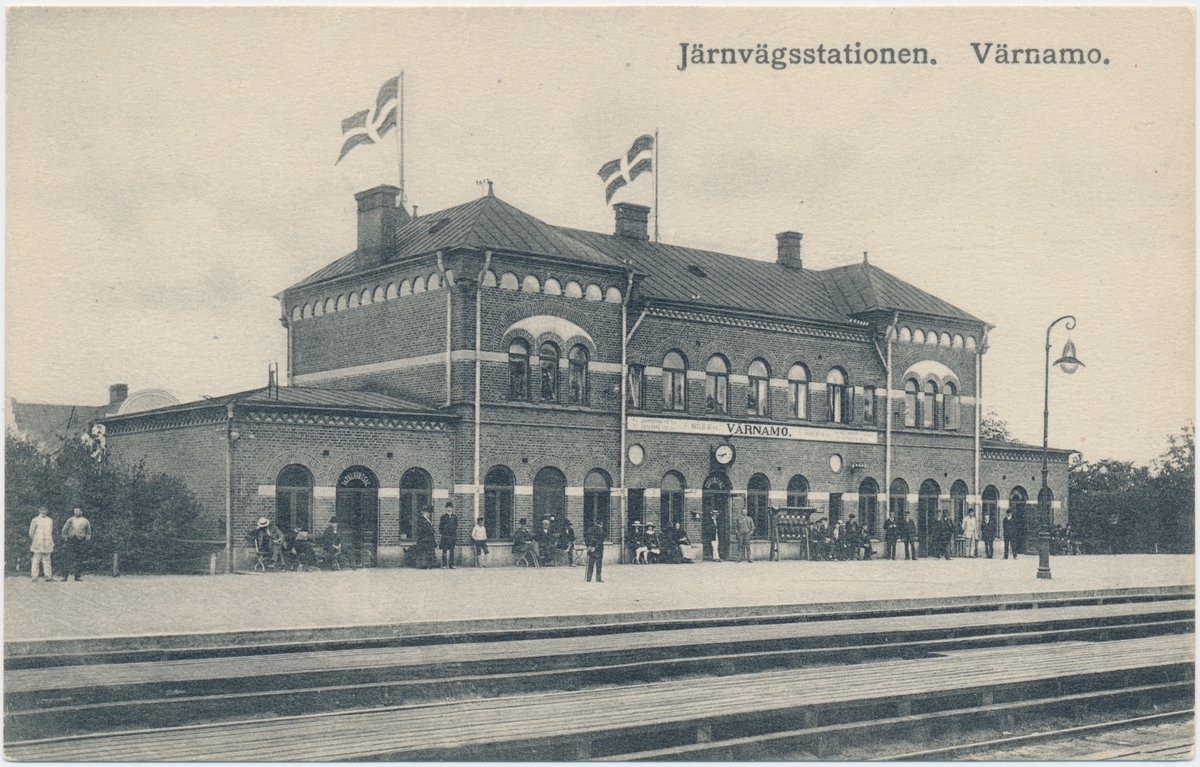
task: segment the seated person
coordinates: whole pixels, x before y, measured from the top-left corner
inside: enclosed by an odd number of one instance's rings
[[[336,518],[333,518],[322,534],[322,544],[326,564],[330,567],[336,567],[340,568],[344,561],[342,536],[339,531],[339,524]]]
[[[527,527],[527,519],[521,518],[517,529],[513,534],[513,543],[512,550],[514,561],[519,560],[526,552],[530,553],[535,562],[541,563],[536,546],[533,542],[533,538]]]
[[[540,528],[534,536],[537,546],[540,563],[553,564],[555,545],[557,541],[557,531],[551,529],[551,518],[542,517]]]
[[[651,523],[646,525],[646,531],[644,535],[643,542],[648,552],[647,559],[648,563],[657,563],[661,561],[662,549],[661,539],[656,529],[655,525]]]
[[[634,563],[648,563],[648,555],[649,549],[645,541],[645,537],[642,527],[642,522],[635,520],[632,524],[632,530],[629,537],[629,544],[634,553]]]
[[[668,532],[666,545],[664,549],[665,553],[665,561],[672,563],[689,563],[694,561],[684,555],[683,550],[683,546],[688,546],[690,551],[691,543],[682,527],[680,522],[675,522],[673,526]]]
[[[287,551],[290,560],[289,567],[294,565],[297,570],[310,569],[317,567],[317,559],[308,531],[300,528],[294,528],[287,541]]]

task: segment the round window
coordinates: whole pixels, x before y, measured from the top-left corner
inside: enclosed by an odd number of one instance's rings
[[[829,463],[832,472],[837,473],[841,471],[843,467],[843,460],[840,454],[832,454]]]
[[[630,463],[636,466],[641,465],[645,457],[645,453],[643,447],[639,444],[632,444],[628,450],[628,456]]]

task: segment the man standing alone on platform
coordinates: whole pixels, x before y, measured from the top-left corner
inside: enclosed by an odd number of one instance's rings
[[[425,506],[422,510],[416,521],[414,553],[415,561],[415,566],[421,569],[430,569],[437,566],[435,533],[431,519],[432,513],[432,507]]]
[[[475,560],[475,566],[481,566],[486,567],[486,558],[489,553],[487,542],[487,531],[483,518],[477,518],[471,532],[471,537],[474,550]]]
[[[885,559],[895,560],[898,536],[897,527],[895,521],[889,516],[884,523]]]
[[[66,582],[73,576],[75,581],[81,581],[84,557],[86,553],[86,546],[91,537],[91,528],[89,520],[83,514],[82,509],[74,508],[72,517],[68,519],[62,530],[62,538],[66,560],[62,568],[65,574],[62,581]]]
[[[441,556],[441,566],[445,569],[454,569],[454,563],[456,551],[456,545],[458,530],[458,520],[455,514],[452,501],[447,501],[444,512],[439,521],[439,529]]]
[[[716,562],[720,562],[717,517],[717,510],[711,510],[702,518],[701,531],[701,537],[703,548],[703,558]]]
[[[750,511],[748,508],[743,511],[743,515],[737,519],[735,527],[735,534],[738,546],[738,561],[752,562],[750,549],[751,543],[751,538],[755,529],[755,525],[753,520],[750,516]]]
[[[993,558],[994,550],[994,540],[996,536],[996,522],[989,513],[984,512],[981,528],[981,536],[985,546],[985,553],[987,558]]]
[[[588,557],[585,578],[585,582],[591,582],[594,569],[597,583],[602,582],[602,568],[604,552],[604,544],[605,534],[603,525],[598,521],[585,532],[585,541]]]
[[[1011,509],[1006,512],[1003,522],[1004,556],[1002,557],[1007,560],[1010,549],[1014,560],[1017,558],[1017,550],[1016,546],[1017,536],[1017,522]]]
[[[29,530],[31,558],[31,574],[33,582],[37,581],[40,565],[43,571],[46,582],[52,582],[52,570],[51,557],[54,547],[53,540],[54,522],[48,515],[48,510],[44,506],[38,508],[38,514],[31,522]]]
[[[916,527],[913,519],[908,519],[900,522],[905,551],[905,559],[909,561],[910,557],[914,561],[918,559],[918,554],[916,540]]]

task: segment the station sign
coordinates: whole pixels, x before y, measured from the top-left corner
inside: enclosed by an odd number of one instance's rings
[[[630,416],[627,420],[627,428],[632,431],[696,435],[720,437],[741,437],[860,444],[878,444],[879,436],[876,431],[868,431],[775,424],[765,424],[729,421],[658,418]]]

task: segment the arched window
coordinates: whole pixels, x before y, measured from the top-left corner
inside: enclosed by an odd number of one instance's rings
[[[792,416],[805,420],[808,416],[808,382],[809,378],[808,371],[803,364],[795,364],[790,368],[788,376],[789,384],[789,411]]]
[[[922,428],[931,429],[936,427],[936,405],[937,387],[935,383],[931,381],[927,381],[923,386],[921,402],[921,424]]]
[[[414,295],[425,292],[426,288],[425,284],[424,277],[418,276],[413,280],[412,291]]]
[[[907,505],[908,485],[903,479],[897,478],[892,481],[889,490],[889,512],[892,518],[898,523],[907,519]]]
[[[302,315],[302,319],[306,319],[312,316],[313,307],[309,304],[305,304],[303,308]]]
[[[947,430],[955,430],[959,429],[960,423],[960,405],[957,390],[953,383],[947,382],[944,389],[943,396],[943,428]]]
[[[377,286],[374,290],[372,298],[372,302],[377,303],[381,302],[385,300],[385,291],[383,286]]]
[[[923,344],[925,341],[925,334],[923,330],[919,329],[914,329],[912,337],[913,343],[919,344]]]
[[[378,482],[373,472],[363,466],[355,466],[344,471],[337,481],[335,493],[335,508],[343,543],[343,552],[353,566],[374,566],[376,562],[378,530]]]
[[[294,321],[300,320],[302,316],[302,308],[298,305],[294,306],[292,311],[291,318]]]
[[[619,288],[613,287],[609,287],[605,292],[605,302],[617,304],[622,303],[622,294]]]
[[[385,300],[395,300],[398,296],[398,286],[394,283],[389,283],[386,288],[385,295]]]
[[[917,423],[917,414],[918,384],[914,379],[910,379],[905,382],[905,401],[904,424],[907,427],[915,427]]]
[[[500,277],[500,288],[510,290],[518,290],[519,285],[517,276],[513,273],[507,272]]]
[[[346,310],[347,306],[347,299],[345,295],[338,295],[335,311],[340,312]]]
[[[728,413],[728,393],[729,367],[727,361],[719,355],[715,355],[709,359],[706,368],[706,411],[712,413]]]
[[[974,336],[967,336],[965,343],[965,348],[971,350],[976,349],[976,340]]]
[[[962,348],[964,343],[962,335],[958,334],[954,334],[952,341],[952,348]]]
[[[513,531],[513,514],[515,479],[513,473],[506,466],[498,465],[489,470],[484,479],[484,504],[483,517],[488,539],[503,541],[511,540]]]
[[[336,310],[336,305],[335,300],[331,297],[326,299],[324,306],[324,314],[333,314]]]
[[[428,276],[426,283],[427,285],[427,290],[435,290],[441,287],[440,277],[439,273],[435,272]]]
[[[399,291],[399,297],[411,296],[413,292],[412,282],[408,279],[404,279],[400,284]]]
[[[359,295],[356,291],[349,294],[347,298],[347,308],[358,308],[360,304],[359,301]]]
[[[938,338],[938,345],[945,347],[951,347],[951,335],[945,332],[941,332]]]
[[[806,478],[802,475],[797,474],[790,479],[787,488],[787,506],[795,508],[803,508],[808,507],[808,502],[809,484]]]
[[[905,327],[901,327],[899,334],[899,341],[903,343],[908,343],[912,341],[912,334],[909,328]]]
[[[571,350],[568,357],[569,369],[569,400],[571,404],[584,405],[588,404],[588,369],[589,357],[587,349],[581,345],[576,345]]]
[[[849,423],[851,416],[850,390],[846,378],[845,372],[838,368],[832,368],[828,374],[826,383],[827,387],[829,420],[836,423]]]
[[[1012,488],[1009,499],[1009,509],[1012,513],[1016,525],[1015,544],[1019,550],[1025,551],[1025,540],[1030,521],[1034,522],[1034,529],[1036,529],[1036,520],[1030,520],[1028,516],[1028,493],[1022,486]],[[1004,530],[1001,523],[1000,531]]]
[[[747,414],[761,416],[768,416],[769,394],[769,371],[765,361],[756,358],[749,366],[748,373]]]
[[[602,289],[597,284],[588,284],[585,290],[584,297],[586,301],[601,301],[603,297]]]
[[[562,293],[562,287],[558,280],[552,278],[548,278],[545,283],[544,288],[544,293],[547,295],[560,296]]]
[[[583,292],[579,283],[574,281],[568,281],[568,282],[565,288],[564,295],[569,298],[582,298]]]
[[[663,363],[663,406],[664,410],[682,411],[686,409],[686,375],[687,367],[685,358],[679,353],[674,350],[665,355]]]
[[[527,275],[522,282],[521,289],[522,292],[535,293],[541,292],[541,287],[537,278],[532,275]]]
[[[879,529],[878,510],[878,486],[874,478],[866,478],[859,485],[858,515],[861,523],[873,537]]]
[[[770,480],[764,475],[760,473],[752,475],[747,486],[747,507],[750,517],[754,520],[755,528],[753,536],[756,539],[765,539],[769,537],[769,523],[770,509],[769,504]]]
[[[956,480],[952,485],[950,489],[952,512],[955,522],[961,527],[966,510],[966,499],[968,492],[967,484],[961,480]]]
[[[292,463],[281,470],[276,481],[276,501],[275,522],[285,534],[297,529],[311,531],[311,514],[314,482],[311,472],[304,466]]]
[[[671,530],[676,522],[683,524],[684,520],[684,491],[685,487],[683,478],[678,472],[670,471],[664,475],[661,482],[660,499],[660,524],[665,532]]]
[[[997,488],[992,485],[988,485],[984,490],[982,494],[982,507],[983,517],[980,521],[981,526],[988,519],[997,524],[997,532],[1000,532],[998,513],[998,504],[999,494]]]
[[[372,292],[370,288],[367,288],[362,291],[359,302],[360,306],[364,306],[372,304]]]
[[[412,540],[416,516],[427,507],[432,509],[432,478],[426,471],[420,468],[411,468],[402,475],[400,483],[400,515],[399,526],[402,540]]]
[[[558,380],[559,352],[557,347],[549,342],[544,342],[539,349],[539,397],[541,401],[550,402],[557,402],[558,396]]]
[[[495,274],[492,270],[487,270],[484,275],[483,282],[483,287],[488,288],[493,288],[497,287],[497,279]]]
[[[313,308],[313,316],[322,316],[324,313],[324,306],[323,301],[319,300],[314,303]]]
[[[604,527],[606,541],[610,537],[609,510],[610,506],[611,482],[607,473],[599,469],[594,469],[587,474],[584,483],[584,529],[588,530],[598,522]]]
[[[511,399],[522,400],[529,400],[529,346],[523,339],[516,339],[510,344],[509,355],[510,388],[509,395]]]
[[[938,342],[938,335],[936,331],[930,330],[926,332],[926,336],[925,341],[926,345],[936,345]]]

